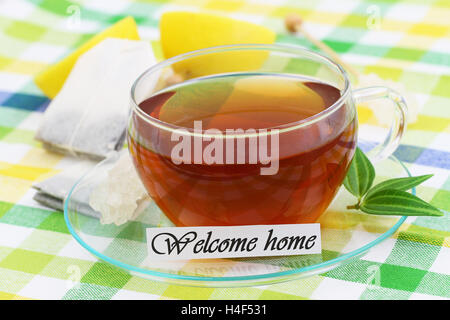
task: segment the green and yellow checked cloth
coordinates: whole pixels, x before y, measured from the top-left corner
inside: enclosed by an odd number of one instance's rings
[[[344,0],[336,1],[258,0],[247,1],[231,0],[128,1],[122,0],[99,1],[33,0],[2,0],[0,4],[0,298],[7,299],[312,299],[450,299],[450,121],[450,2],[446,0],[410,1],[398,2],[387,0],[373,2]],[[288,13],[297,12],[306,20],[308,29],[339,53],[345,61],[364,73],[374,72],[383,78],[403,83],[415,96],[421,109],[416,123],[410,125],[396,156],[405,163],[414,175],[434,173],[434,177],[418,188],[417,192],[422,198],[447,211],[443,218],[416,217],[408,219],[399,232],[373,249],[361,259],[318,276],[269,286],[227,289],[209,289],[182,287],[154,282],[135,277],[96,260],[77,244],[66,228],[62,214],[41,206],[32,200],[34,192],[29,186],[54,174],[68,165],[67,158],[47,152],[32,138],[49,100],[33,85],[32,76],[70,52],[94,34],[130,14],[138,22],[140,36],[151,41],[158,56],[158,19],[163,11],[177,9],[209,10],[266,25],[278,33],[277,41],[312,47],[306,40],[288,35],[283,29],[283,17]],[[361,127],[376,132],[374,116],[366,110],[360,112]],[[81,279],[77,286],[71,285],[75,279]]]

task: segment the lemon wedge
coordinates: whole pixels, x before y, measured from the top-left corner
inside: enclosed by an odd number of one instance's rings
[[[265,44],[274,43],[276,36],[274,32],[262,26],[251,23],[209,13],[183,12],[165,12],[160,19],[160,34],[162,50],[165,58],[169,58],[184,53],[204,48],[221,45],[254,43]],[[247,52],[239,51],[225,52],[201,56],[173,64],[173,69],[177,72],[188,78],[225,72],[254,70],[260,68],[267,56],[267,52],[256,52],[252,50]]]
[[[273,110],[275,105],[283,106],[285,111],[290,109],[294,112],[301,110],[307,115],[304,116],[310,116],[320,112],[325,108],[325,104],[323,98],[316,92],[305,85],[301,82],[274,76],[251,76],[240,79],[235,82],[233,91],[225,105],[231,106],[225,110],[230,111],[237,106],[244,105],[252,106],[256,104],[261,111],[268,110]]]
[[[34,79],[34,81],[38,87],[42,90],[45,95],[53,99],[58,94],[79,56],[81,55],[102,41],[107,38],[118,38],[134,40],[140,40],[135,20],[131,17],[126,17],[90,39],[75,51],[63,59],[37,75]]]

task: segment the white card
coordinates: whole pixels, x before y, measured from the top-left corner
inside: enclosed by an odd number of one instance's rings
[[[226,258],[297,255],[321,253],[321,235],[319,222],[310,224],[255,225],[245,226],[207,227],[181,227],[147,228],[148,260],[153,261],[195,259]]]

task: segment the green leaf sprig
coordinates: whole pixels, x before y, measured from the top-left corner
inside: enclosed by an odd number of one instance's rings
[[[434,175],[426,175],[411,177],[395,178],[384,181],[372,187],[375,176],[375,170],[373,165],[364,153],[358,148],[357,148],[344,181],[345,188],[358,199],[357,203],[346,208],[351,209],[358,209],[366,213],[380,215],[426,216],[442,216],[443,214],[440,210],[407,191],[427,180]]]

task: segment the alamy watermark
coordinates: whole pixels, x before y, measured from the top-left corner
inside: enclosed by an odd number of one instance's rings
[[[81,270],[79,266],[75,265],[69,265],[66,271],[69,275],[66,281],[66,288],[69,289],[77,289],[80,287],[81,275]]]
[[[81,24],[81,8],[79,5],[73,4],[69,5],[66,9],[66,13],[70,16],[67,17],[66,23],[66,27],[70,30],[75,30],[80,28]]]
[[[367,287],[370,291],[371,290],[379,289],[381,284],[380,271],[380,267],[377,265],[372,265],[367,268],[367,269],[366,273],[369,275],[367,281],[366,280]]]
[[[366,11],[368,15],[368,18],[366,22],[366,25],[369,30],[380,30],[381,28],[381,10],[379,6],[377,5],[370,5],[367,9]]]
[[[226,129],[224,132],[218,129],[211,128],[203,131],[201,121],[194,121],[194,129],[193,134],[186,129],[180,129],[174,130],[171,136],[171,141],[178,142],[172,149],[171,154],[171,159],[174,164],[205,164],[209,165],[238,164],[259,164],[267,166],[260,168],[260,175],[273,175],[277,173],[279,168],[279,129]]]

